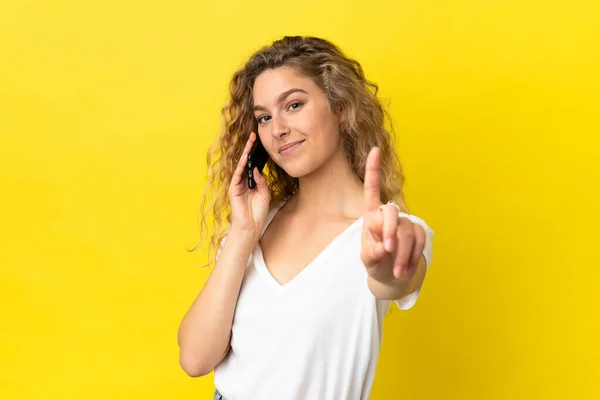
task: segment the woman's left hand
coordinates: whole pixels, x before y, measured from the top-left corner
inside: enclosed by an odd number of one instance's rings
[[[410,282],[414,276],[425,246],[426,236],[424,229],[418,224],[414,223],[407,218],[400,217],[398,208],[393,204],[387,204],[381,207],[380,190],[380,153],[378,148],[373,148],[370,153],[367,160],[364,182],[364,194],[365,208],[362,238],[361,259],[372,279],[382,283],[395,282],[399,284]]]

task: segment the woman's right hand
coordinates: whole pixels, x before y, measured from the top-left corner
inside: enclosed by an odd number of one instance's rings
[[[251,132],[250,136],[247,142],[242,155],[235,170],[228,190],[228,194],[231,206],[231,229],[250,235],[257,239],[263,228],[267,218],[271,199],[271,193],[264,176],[254,167],[254,178],[257,187],[253,190],[248,187],[248,179],[246,169],[249,154],[257,137],[255,132]]]

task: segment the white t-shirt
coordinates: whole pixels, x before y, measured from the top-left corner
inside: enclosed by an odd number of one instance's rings
[[[271,275],[264,262],[260,245],[256,246],[249,260],[237,304],[232,327],[231,348],[227,356],[215,369],[214,379],[216,387],[226,400],[369,400],[382,337],[383,316],[392,302],[378,299],[369,291],[367,284],[368,273],[360,259],[362,216],[334,239],[316,258],[288,283],[281,285]],[[423,220],[411,215],[399,213],[425,228],[427,237],[424,255],[428,265],[431,261],[433,233]],[[415,304],[421,288],[396,302],[401,309],[409,309]],[[283,206],[284,202],[271,209],[263,233],[279,209]]]

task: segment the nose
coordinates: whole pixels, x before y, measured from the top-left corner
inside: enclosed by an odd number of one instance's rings
[[[281,139],[285,137],[290,133],[290,129],[284,118],[280,116],[272,118],[270,126],[271,128],[271,134],[277,139]]]

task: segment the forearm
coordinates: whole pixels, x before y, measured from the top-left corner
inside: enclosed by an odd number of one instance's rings
[[[178,338],[180,353],[180,363],[183,369],[191,376],[199,376],[209,374],[223,358],[228,350],[234,313],[247,263],[255,244],[255,240],[244,235],[230,232],[226,240],[224,247],[207,282],[183,319],[179,327]]]
[[[426,275],[427,267],[426,260],[422,256],[417,266],[417,270],[411,280],[405,281],[397,278],[384,282],[377,281],[370,276],[368,278],[368,288],[375,297],[386,300],[395,300],[400,299],[409,294],[417,290],[422,284]]]

